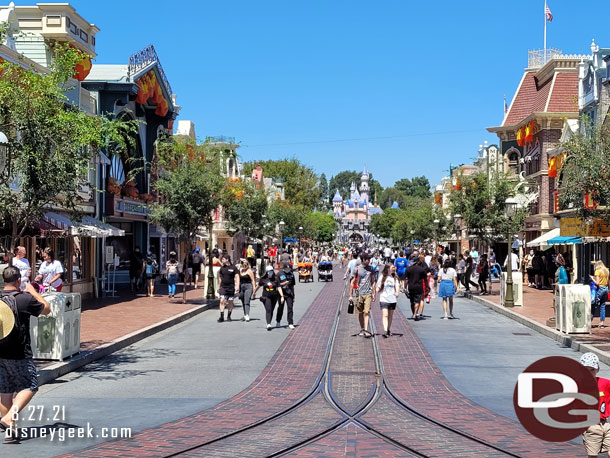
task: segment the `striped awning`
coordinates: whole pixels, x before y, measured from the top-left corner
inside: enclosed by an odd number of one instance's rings
[[[43,218],[45,222],[70,235],[80,235],[94,237],[124,236],[126,232],[100,220],[88,215],[83,217],[82,221],[78,222],[74,222],[66,215],[53,212],[46,212]]]

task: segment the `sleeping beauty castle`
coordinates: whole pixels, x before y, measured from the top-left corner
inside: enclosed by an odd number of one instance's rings
[[[353,181],[350,187],[350,197],[344,200],[337,188],[333,200],[333,214],[339,225],[340,231],[339,238],[342,243],[360,243],[369,241],[370,236],[369,231],[370,222],[372,214],[382,213],[382,209],[377,205],[370,202],[370,191],[369,184],[370,176],[365,167],[362,173],[361,180],[359,189]]]

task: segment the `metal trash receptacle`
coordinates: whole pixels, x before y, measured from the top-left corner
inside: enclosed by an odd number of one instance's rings
[[[562,290],[561,319],[561,331],[568,334],[583,333],[591,333],[591,304],[590,287],[587,285],[573,284],[560,285]]]

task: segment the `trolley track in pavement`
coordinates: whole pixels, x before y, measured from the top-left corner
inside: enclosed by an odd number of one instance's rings
[[[382,357],[376,337],[366,339],[355,337],[360,350],[369,352],[374,364],[374,371],[334,370],[332,366],[346,350],[346,345],[354,336],[345,332],[356,319],[344,313],[347,290],[346,284],[339,299],[321,371],[312,389],[298,401],[289,407],[261,420],[212,439],[163,456],[170,457],[182,455],[203,456],[231,456],[225,453],[242,440],[251,440],[253,449],[248,456],[285,456],[318,442],[352,424],[386,443],[393,448],[401,450],[406,456],[423,457],[439,455],[430,452],[429,448],[417,443],[414,437],[409,437],[409,429],[432,430],[460,447],[476,450],[483,456],[519,456],[507,450],[437,421],[414,409],[397,396],[385,381]],[[355,409],[348,408],[340,393],[333,386],[333,381],[340,377],[368,377],[375,376],[369,390]],[[393,412],[405,425],[401,432],[384,431],[371,420],[362,418],[382,405],[386,409],[395,407]],[[266,437],[283,428],[305,430],[305,435],[295,434],[293,438],[286,437],[283,443],[271,444],[275,449],[264,450],[256,439],[256,434]],[[306,427],[299,429],[312,415],[330,413],[329,406],[334,414],[318,424],[313,423],[308,434]],[[375,337],[375,324],[371,315],[370,326]],[[367,349],[362,345],[365,341],[371,346]],[[343,332],[338,336],[340,326]]]

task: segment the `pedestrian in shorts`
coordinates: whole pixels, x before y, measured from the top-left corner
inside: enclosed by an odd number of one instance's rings
[[[608,404],[610,401],[610,380],[601,377],[597,377],[599,370],[599,360],[596,354],[590,352],[582,355],[579,362],[588,369],[597,381],[599,393],[599,404],[600,418],[598,423],[589,427],[583,434],[583,441],[587,454],[589,458],[596,458],[601,452],[607,452],[610,457],[610,422],[608,418],[610,414],[608,410]]]
[[[36,367],[33,358],[30,337],[30,316],[49,315],[51,310],[49,304],[35,289],[28,281],[25,286],[25,291],[21,293],[21,274],[18,268],[10,266],[3,271],[4,290],[0,294],[0,341],[0,429],[5,435],[5,442],[12,443],[20,442],[15,420],[16,414],[23,410],[38,390],[38,383]]]
[[[228,254],[223,254],[221,258],[221,266],[218,272],[220,303],[220,316],[217,321],[222,323],[224,320],[224,311],[226,306],[228,311],[227,316],[227,321],[232,321],[231,315],[234,305],[234,300],[240,287],[240,278],[238,269],[232,264]]]
[[[416,321],[423,318],[424,300],[424,294],[426,291],[427,275],[429,270],[423,258],[420,258],[419,253],[414,253],[411,259],[411,264],[407,269],[407,281],[410,303],[411,301],[411,309],[413,314],[412,318]]]
[[[390,264],[386,264],[377,283],[376,288],[380,295],[380,306],[382,310],[382,319],[384,331],[383,337],[386,338],[391,336],[391,327],[394,310],[395,310],[398,296],[400,289],[401,282],[396,273],[396,267]]]
[[[372,337],[372,333],[368,329],[370,314],[371,303],[375,301],[376,293],[374,286],[374,273],[369,264],[370,256],[364,252],[360,256],[361,264],[356,267],[350,282],[350,292],[349,301],[355,300],[355,305],[358,312],[358,317],[361,329],[359,336]]]

